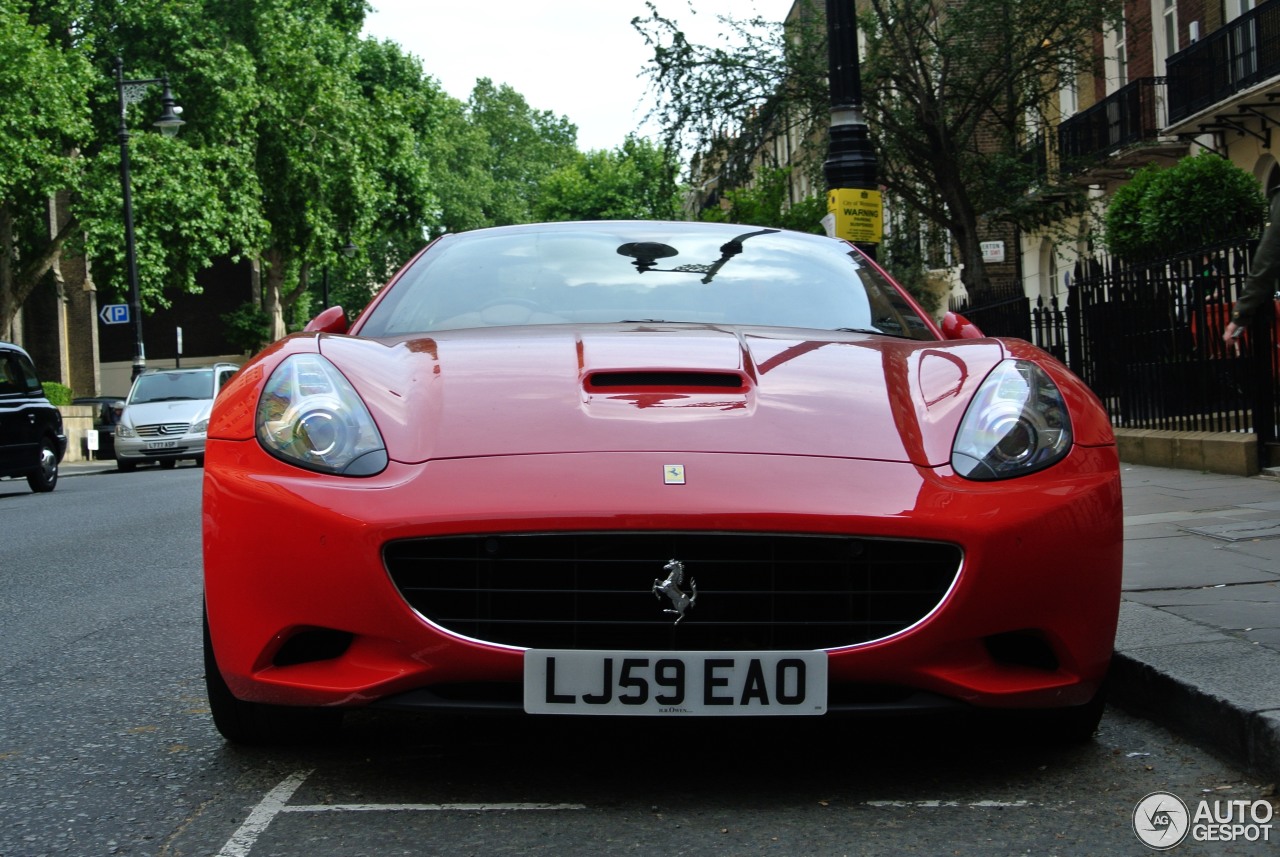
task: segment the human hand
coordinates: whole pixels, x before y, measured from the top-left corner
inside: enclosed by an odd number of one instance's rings
[[[1243,328],[1234,322],[1228,322],[1223,336],[1224,342],[1233,348],[1236,356],[1240,355],[1240,348],[1239,339],[1243,332]]]

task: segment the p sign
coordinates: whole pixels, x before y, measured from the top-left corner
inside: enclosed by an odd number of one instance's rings
[[[128,304],[104,305],[99,313],[99,317],[104,324],[124,324],[130,322],[130,308]]]

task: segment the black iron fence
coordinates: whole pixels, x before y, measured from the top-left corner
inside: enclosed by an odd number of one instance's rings
[[[984,306],[957,308],[987,334],[1028,339],[1063,360],[1100,397],[1115,426],[1185,431],[1254,432],[1264,445],[1280,442],[1276,432],[1280,419],[1280,363],[1275,306],[1268,305],[1250,330],[1233,346],[1221,339],[1243,280],[1255,241],[1241,240],[1139,265],[1127,265],[1113,259],[1082,260],[1076,268],[1064,307],[1053,301],[998,301]]]

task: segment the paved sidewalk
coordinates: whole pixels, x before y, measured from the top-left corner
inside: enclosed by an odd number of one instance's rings
[[[1238,764],[1280,781],[1280,478],[1266,476],[1251,478],[1123,464],[1125,531],[1124,589],[1112,676],[1111,699],[1119,705],[1183,733],[1200,744],[1217,749]],[[114,461],[63,464],[62,477],[115,471]]]
[[[1165,724],[1262,775],[1280,778],[1280,479],[1266,476],[1250,478],[1122,464],[1125,522],[1125,556],[1121,616],[1112,673],[1112,699],[1120,705]]]

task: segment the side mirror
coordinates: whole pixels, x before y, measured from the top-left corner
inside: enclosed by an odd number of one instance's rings
[[[984,338],[984,335],[979,328],[963,316],[949,310],[944,316],[941,325],[942,333],[947,340],[969,339]]]
[[[315,332],[337,334],[343,334],[347,332],[349,326],[343,308],[339,306],[334,306],[325,310],[312,319],[303,329],[307,332]]]

